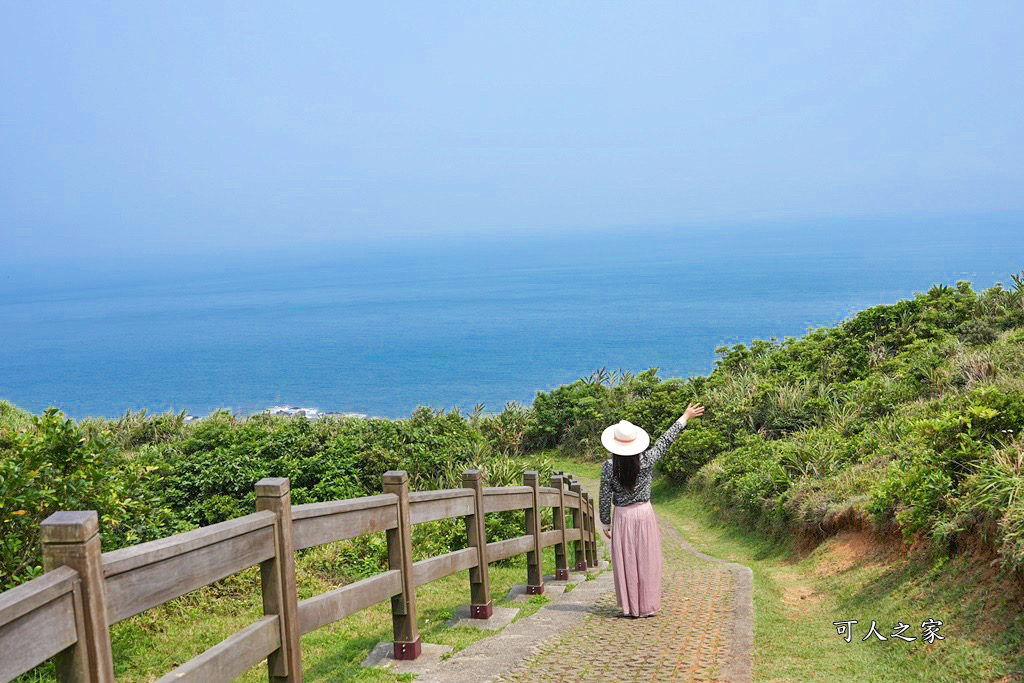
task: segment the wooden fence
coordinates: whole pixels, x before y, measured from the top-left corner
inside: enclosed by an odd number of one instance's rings
[[[45,574],[0,595],[0,681],[8,681],[54,656],[59,681],[111,683],[114,679],[109,626],[259,563],[264,617],[163,676],[159,681],[231,681],[266,658],[271,681],[302,681],[300,636],[385,600],[391,600],[395,659],[414,659],[420,654],[415,587],[469,569],[471,617],[485,619],[492,614],[487,563],[527,553],[527,592],[543,593],[542,548],[555,546],[556,579],[568,579],[570,543],[576,570],[597,566],[593,500],[572,478],[556,473],[547,488],[539,485],[537,471],[524,471],[524,486],[483,488],[479,470],[467,470],[460,489],[410,492],[405,471],[388,471],[383,477],[383,495],[292,506],[288,479],[270,478],[257,482],[255,513],[170,537],[109,552],[101,552],[96,511],[56,512],[41,524]],[[303,601],[297,601],[294,551],[380,531],[386,532],[389,570]],[[411,527],[419,522],[464,517],[469,547],[413,563]],[[484,523],[485,513],[524,509],[527,535],[488,543]],[[554,529],[541,531],[540,509],[553,508]]]

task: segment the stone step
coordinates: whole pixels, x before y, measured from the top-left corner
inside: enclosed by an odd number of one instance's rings
[[[394,644],[390,641],[380,641],[363,661],[362,666],[389,670],[398,673],[406,673],[421,674],[429,671],[439,665],[444,654],[453,651],[453,647],[448,645],[421,643],[421,654],[414,660],[396,660],[393,655]]]
[[[527,601],[535,595],[527,593],[527,584],[519,584],[514,586],[507,595],[506,600],[519,602],[523,601]],[[554,583],[548,583],[545,579],[544,589],[542,595],[552,599],[564,593],[566,586],[564,582],[556,584]]]
[[[570,583],[577,584],[586,580],[586,573],[573,570],[569,572],[569,579],[557,580],[554,575],[546,575],[544,578],[544,583],[546,587],[551,586],[562,586],[563,590],[566,584]]]
[[[497,630],[511,623],[520,608],[504,607],[493,607],[493,614],[488,619],[471,618],[470,613],[470,605],[464,605],[457,608],[453,617],[446,623],[446,627],[466,627],[487,630]]]

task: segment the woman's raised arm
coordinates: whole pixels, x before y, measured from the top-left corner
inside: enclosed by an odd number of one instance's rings
[[[651,467],[661,458],[690,419],[701,416],[705,409],[700,403],[695,404],[689,404],[683,415],[678,418],[654,444],[642,454],[640,464],[642,468]]]

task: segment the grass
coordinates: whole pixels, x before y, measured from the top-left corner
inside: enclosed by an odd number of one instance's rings
[[[1008,681],[1021,672],[1024,631],[1017,605],[1006,600],[991,602],[997,588],[980,586],[981,574],[965,555],[953,560],[937,560],[924,556],[906,556],[898,563],[875,559],[856,561],[850,555],[849,536],[832,538],[802,557],[792,546],[775,543],[753,532],[723,522],[702,499],[661,482],[652,493],[654,507],[703,553],[749,566],[754,574],[755,640],[754,680],[759,681],[832,681],[838,678],[854,681]],[[938,633],[946,638],[927,644],[922,638],[921,623],[929,618],[943,621]],[[850,643],[840,636],[833,622],[855,619]],[[911,626],[901,635],[917,638],[909,643],[890,636],[898,621]],[[861,639],[868,634],[873,619],[886,641]],[[989,604],[964,601],[971,594],[988,593]]]

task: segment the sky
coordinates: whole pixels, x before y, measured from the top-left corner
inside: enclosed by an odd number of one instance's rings
[[[794,224],[834,226],[857,218],[925,221],[982,215],[1008,221],[1024,216],[1024,39],[1024,4],[1017,2],[546,2],[3,3],[0,16],[0,264],[34,267],[96,259],[294,248],[298,245],[348,245],[400,238],[543,236],[584,231],[709,230]]]

